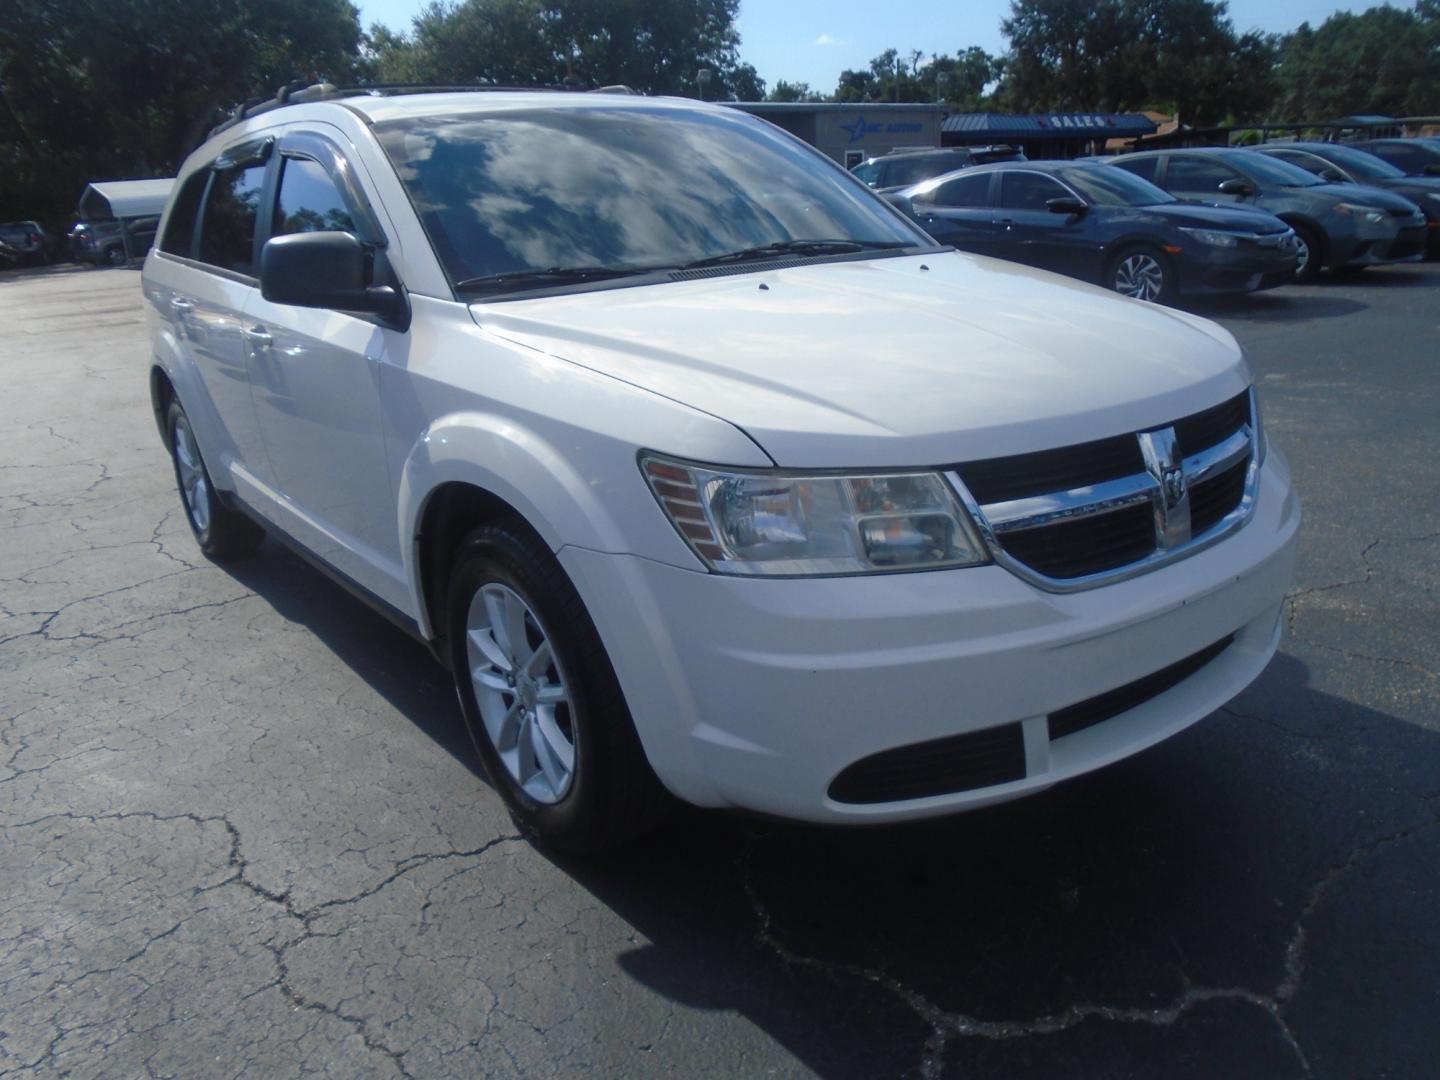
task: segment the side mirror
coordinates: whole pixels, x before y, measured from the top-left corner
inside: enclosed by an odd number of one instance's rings
[[[408,323],[408,303],[394,287],[367,285],[371,260],[369,253],[357,237],[349,232],[312,232],[275,237],[266,242],[261,252],[260,283],[262,296],[270,302],[295,306],[376,313],[391,322]]]
[[[1218,186],[1218,190],[1224,194],[1243,197],[1253,194],[1255,190],[1254,186],[1247,180],[1238,177],[1234,177],[1221,182]]]
[[[1350,182],[1349,177],[1338,170],[1334,168],[1324,168],[1318,174],[1321,179],[1331,183],[1343,183]]]
[[[1056,214],[1079,215],[1084,214],[1088,208],[1088,204],[1078,198],[1069,196],[1054,197],[1046,201],[1046,206],[1049,211]]]

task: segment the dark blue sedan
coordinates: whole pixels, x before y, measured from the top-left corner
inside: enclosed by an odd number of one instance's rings
[[[977,166],[905,188],[899,200],[937,240],[963,250],[1029,264],[1093,282],[1138,299],[1167,302],[1181,294],[1205,292],[1248,292],[1280,285],[1294,279],[1298,251],[1293,230],[1281,220],[1263,211],[1184,204],[1158,187],[1127,172],[1088,162],[1026,162]]]

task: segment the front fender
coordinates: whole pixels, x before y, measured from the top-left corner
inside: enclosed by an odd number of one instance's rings
[[[608,443],[591,447],[567,446],[565,453],[541,434],[493,412],[469,411],[444,416],[433,423],[410,449],[398,478],[398,515],[405,576],[423,634],[433,636],[424,595],[420,529],[429,500],[444,484],[465,483],[506,501],[536,531],[553,553],[568,545],[609,553],[631,553],[694,569],[699,562],[664,517],[643,480],[632,450]]]

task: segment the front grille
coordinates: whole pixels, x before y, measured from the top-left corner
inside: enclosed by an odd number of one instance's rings
[[[1006,534],[1003,540],[1005,551],[1047,577],[1074,578],[1117,568],[1146,557],[1155,549],[1154,515],[1150,504],[1146,502],[1101,515]]]
[[[1047,718],[1049,738],[1053,741],[1090,727],[1135,708],[1173,688],[1217,658],[1233,641],[1233,633],[1193,654],[1156,672],[1115,689],[1051,713]]]
[[[1133,436],[1125,435],[1052,450],[972,462],[959,467],[960,475],[976,501],[982,504],[1007,501],[1096,483],[1143,471],[1144,463],[1139,446]]]
[[[1017,722],[988,729],[905,746],[866,757],[842,770],[829,785],[829,797],[838,802],[864,805],[957,793],[1025,778],[1026,770],[1022,728]]]
[[[1216,406],[1176,421],[1172,426],[1185,456],[1191,456],[1220,443],[1250,421],[1248,395],[1242,394]]]
[[[1157,553],[1177,551],[1217,526],[1242,505],[1250,473],[1253,433],[1251,395],[1247,392],[1150,432],[1120,435],[1058,449],[971,462],[953,467],[971,498],[1001,562],[1050,582],[1087,578],[1075,588],[1098,584],[1140,562],[1158,563]],[[1185,529],[1181,496],[1188,488],[1189,530]],[[1175,482],[1182,473],[1187,483]]]
[[[1198,536],[1219,523],[1243,498],[1248,468],[1248,458],[1229,469],[1192,487],[1190,493],[1191,533]]]

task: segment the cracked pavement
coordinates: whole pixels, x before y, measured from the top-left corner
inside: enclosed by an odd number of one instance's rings
[[[1440,264],[1398,268],[1196,308],[1237,333],[1259,377],[1269,430],[1290,459],[1308,515],[1282,652],[1252,689],[1195,728],[1143,755],[1030,800],[921,826],[860,832],[815,830],[684,811],[658,836],[605,860],[557,860],[522,842],[474,763],[447,678],[422,649],[271,542],[256,559],[219,569],[196,551],[149,408],[138,274],[123,269],[0,274],[5,399],[0,404],[0,1076],[539,1076],[563,1073],[805,1076],[1414,1077],[1435,1075],[1440,1051],[1440,486],[1434,466],[1440,437]]]

